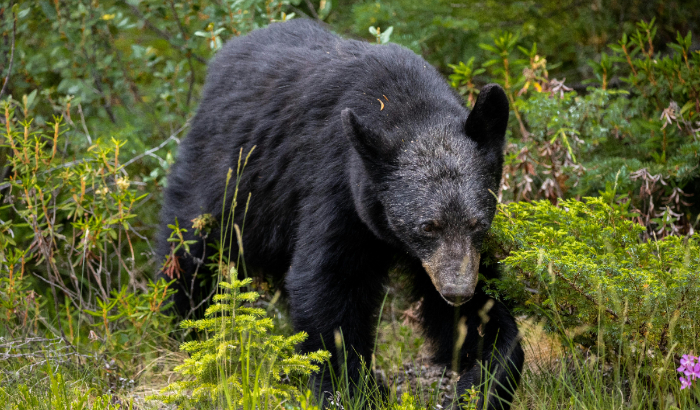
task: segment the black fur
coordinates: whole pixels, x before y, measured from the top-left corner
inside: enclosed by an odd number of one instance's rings
[[[496,210],[495,197],[502,171],[504,135],[509,103],[499,86],[486,86],[471,114],[436,70],[412,52],[396,45],[377,45],[342,39],[308,20],[273,24],[227,43],[210,65],[202,101],[168,179],[159,240],[159,256],[164,258],[170,251],[167,226],[177,218],[181,227],[189,227],[191,220],[207,212],[220,221],[228,168],[236,169],[241,147],[245,153],[256,146],[241,181],[236,221],[241,226],[245,199],[252,193],[243,235],[246,266],[284,280],[294,325],[310,335],[299,349],[310,352],[326,346],[332,353],[337,329],[341,329],[348,352],[348,375],[358,378],[361,357],[369,362],[375,338],[375,326],[389,268],[399,259],[406,260],[414,278],[414,296],[423,299],[421,316],[426,335],[437,345],[436,361],[451,365],[457,319],[466,317],[467,335],[459,356],[460,390],[482,381],[477,359],[497,373],[498,386],[491,387],[506,403],[491,399],[488,408],[508,408],[524,360],[514,319],[499,301],[486,314],[490,319],[483,326],[480,311],[489,298],[465,276],[468,266],[478,266],[478,254],[468,253],[479,248]],[[202,275],[206,245],[190,229],[185,238],[197,240],[189,256],[179,252],[182,274],[175,306],[186,315],[203,292],[193,274]],[[329,377],[325,377],[319,391],[331,391]],[[229,189],[225,203],[230,204],[234,189]],[[455,308],[445,301],[457,304],[471,297],[467,303]],[[337,370],[340,358],[334,354],[333,365]],[[188,298],[191,282],[196,295]]]

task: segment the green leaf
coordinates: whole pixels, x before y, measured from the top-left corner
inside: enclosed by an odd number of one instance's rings
[[[687,101],[680,110],[680,114],[683,115],[687,112],[693,107],[695,106],[695,105],[694,101]]]
[[[393,26],[391,26],[381,33],[380,38],[380,43],[383,44],[387,43],[390,41],[390,37],[393,31]]]

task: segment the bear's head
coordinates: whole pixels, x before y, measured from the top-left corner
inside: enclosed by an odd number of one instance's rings
[[[465,118],[466,110],[446,110],[447,114],[431,116],[429,121],[412,121],[410,125],[387,130],[367,123],[366,118],[359,117],[350,109],[343,110],[341,114],[344,131],[361,159],[366,175],[362,197],[373,197],[373,204],[362,203],[361,217],[375,233],[401,246],[407,253],[420,260],[436,289],[449,304],[458,305],[467,301],[473,296],[477,283],[482,242],[491,224],[496,210],[498,190],[503,166],[503,152],[509,109],[508,99],[501,87],[494,84],[483,87],[473,108]]]

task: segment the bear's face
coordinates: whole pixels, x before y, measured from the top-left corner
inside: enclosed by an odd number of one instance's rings
[[[477,283],[482,243],[494,217],[497,202],[496,197],[502,171],[504,138],[508,115],[508,103],[506,95],[498,85],[485,86],[465,122],[447,119],[441,124],[417,130],[398,138],[375,132],[361,121],[350,109],[342,112],[344,128],[375,183],[376,196],[383,208],[387,226],[410,254],[419,259],[437,290],[448,303],[458,305],[467,301],[473,296]]]
[[[384,208],[388,224],[394,235],[402,241],[408,252],[420,259],[433,284],[447,302],[456,305],[467,301],[473,296],[477,281],[482,243],[494,217],[497,201],[495,196],[501,176],[501,161],[491,150],[483,150],[460,129],[443,129],[430,131],[411,140],[399,154],[395,172],[391,173],[378,196]]]

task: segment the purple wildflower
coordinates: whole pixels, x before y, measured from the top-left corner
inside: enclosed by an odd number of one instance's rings
[[[692,362],[693,360],[693,356],[688,356],[687,354],[683,354],[685,355],[681,356],[681,366],[684,367],[689,363],[687,362]]]
[[[686,388],[691,386],[691,381],[686,379],[687,378],[680,377],[679,379],[681,383],[681,387],[680,389],[682,390]]]
[[[700,358],[696,357],[692,355],[683,355],[680,361],[680,367],[676,370],[684,375],[679,378],[681,385],[681,389],[689,388],[692,384],[693,380],[700,378]]]
[[[689,363],[693,363],[694,361],[694,356],[690,355],[683,355],[681,358],[680,363],[682,367],[686,367]]]

